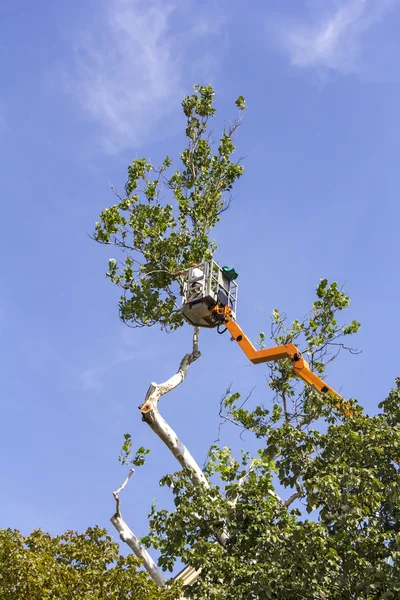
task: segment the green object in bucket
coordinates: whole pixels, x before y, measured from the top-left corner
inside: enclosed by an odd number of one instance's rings
[[[238,275],[234,268],[223,266],[222,269],[226,276],[230,281],[237,279]]]

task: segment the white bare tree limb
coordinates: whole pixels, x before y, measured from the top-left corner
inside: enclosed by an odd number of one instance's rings
[[[166,381],[160,384],[151,383],[146,394],[145,401],[139,408],[142,413],[142,418],[166,445],[184,469],[188,469],[193,485],[197,486],[202,485],[209,489],[209,483],[202,470],[186,447],[161,415],[158,409],[158,402],[161,397],[181,384],[185,379],[190,365],[201,356],[198,345],[199,333],[199,327],[194,327],[192,352],[184,356],[176,373]],[[122,517],[120,509],[120,501],[119,494],[125,487],[133,473],[135,469],[131,469],[121,486],[113,493],[116,503],[116,512],[111,518],[112,523],[119,533],[120,537],[143,562],[146,569],[157,585],[164,586],[166,581],[149,553],[141,544]],[[228,536],[222,531],[217,531],[215,534],[220,544],[225,546]]]
[[[195,326],[193,334],[193,345],[191,353],[185,355],[181,362],[177,372],[165,382],[160,384],[152,383],[150,385],[146,395],[144,404],[138,407],[143,414],[149,413],[156,408],[160,397],[173,390],[185,380],[189,366],[202,355],[201,354],[198,347],[199,333],[199,328]]]
[[[134,553],[142,562],[148,572],[157,585],[161,587],[165,585],[166,581],[156,564],[144,546],[142,546],[137,538],[123,519],[120,509],[120,501],[119,494],[124,488],[135,470],[131,468],[128,475],[122,484],[113,494],[116,504],[116,511],[110,520],[120,535],[120,539],[128,545]]]
[[[239,491],[242,486],[243,488],[243,486],[247,479],[254,470],[255,466],[255,461],[251,461],[251,463],[248,469],[244,475],[237,481],[238,489],[239,487],[238,492],[233,500],[229,501],[230,513],[231,514],[235,508],[239,497]]]
[[[130,468],[129,472],[127,476],[122,484],[117,490],[113,492],[114,497],[118,502],[119,500],[118,495],[124,489],[130,478],[133,474],[135,470],[133,469],[135,468]]]
[[[158,407],[158,401],[162,396],[178,387],[185,379],[190,365],[201,356],[198,345],[199,328],[195,326],[193,336],[193,345],[191,353],[185,355],[180,364],[177,373],[163,383],[159,384],[152,382],[150,385],[146,395],[144,404],[139,407],[143,416],[142,418],[165,444],[183,468],[189,472],[191,480],[194,486],[204,485],[204,487],[209,488],[209,483],[202,470],[193,457],[187,448],[179,438],[176,433],[165,420],[160,413]],[[225,546],[228,537],[222,530],[215,533],[220,544]]]
[[[175,432],[169,425],[161,415],[158,409],[158,401],[162,396],[178,387],[185,379],[190,365],[200,357],[198,343],[199,329],[195,326],[193,336],[193,344],[192,353],[185,355],[180,364],[177,373],[162,384],[151,383],[147,392],[144,404],[139,407],[143,416],[142,418],[165,444],[178,461],[182,467],[186,469],[190,472],[193,485],[202,485],[209,487],[208,482],[203,472],[189,451],[179,438]]]
[[[296,478],[295,481],[296,492],[293,493],[283,504],[284,508],[289,508],[292,503],[298,499],[304,497],[304,489],[300,482],[299,483],[298,478]],[[306,461],[308,457],[306,456]]]

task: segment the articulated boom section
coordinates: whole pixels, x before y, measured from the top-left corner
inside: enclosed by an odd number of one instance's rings
[[[321,379],[311,371],[307,362],[302,356],[296,345],[291,344],[265,349],[257,350],[250,341],[236,322],[232,319],[230,307],[219,304],[212,309],[213,318],[216,323],[226,326],[232,336],[232,340],[237,342],[251,362],[255,364],[279,360],[286,358],[291,359],[294,373],[319,392],[330,393],[336,396],[340,401],[336,406],[344,409],[345,414],[351,414],[351,411],[342,404],[344,400],[340,394],[331,388]]]

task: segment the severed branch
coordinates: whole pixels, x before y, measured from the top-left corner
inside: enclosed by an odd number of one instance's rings
[[[192,352],[185,355],[180,364],[177,373],[170,378],[165,382],[160,384],[152,383],[150,385],[145,398],[145,403],[138,407],[144,415],[157,408],[158,401],[161,396],[173,390],[185,380],[189,366],[202,355],[199,350],[199,328],[194,326]],[[146,420],[144,416],[142,420]]]
[[[120,539],[127,544],[138,558],[142,561],[144,566],[157,585],[161,587],[165,585],[166,581],[156,564],[146,549],[140,543],[138,539],[131,530],[123,519],[120,509],[120,501],[119,494],[125,487],[133,473],[135,469],[131,468],[127,476],[122,484],[113,494],[116,504],[116,513],[110,518],[111,522],[117,530],[120,536]]]
[[[173,390],[185,380],[190,365],[200,357],[199,344],[199,328],[195,326],[193,334],[192,352],[185,355],[180,364],[177,373],[162,384],[151,383],[147,392],[144,404],[138,407],[142,413],[142,418],[167,446],[183,468],[189,471],[193,485],[197,486],[202,485],[209,489],[209,484],[202,470],[186,447],[179,439],[177,435],[161,415],[158,409],[158,400],[165,394]],[[116,512],[111,518],[111,522],[120,534],[120,539],[128,545],[137,557],[143,561],[144,566],[157,585],[164,586],[166,581],[148,552],[142,545],[123,519],[121,514],[119,493],[124,489],[135,469],[131,469],[122,484],[113,494],[116,504]],[[215,534],[220,544],[225,546],[227,539],[227,534],[218,530]]]
[[[139,408],[142,413],[142,418],[166,445],[178,461],[182,467],[186,469],[191,473],[191,477],[193,484],[197,486],[202,484],[209,488],[208,482],[201,469],[187,448],[180,440],[175,432],[168,424],[161,415],[158,409],[158,402],[160,397],[173,390],[185,380],[190,365],[201,356],[198,346],[199,328],[195,326],[193,336],[193,345],[191,353],[185,355],[180,364],[177,373],[175,374],[165,382],[161,384],[151,383],[146,394],[145,401]]]
[[[185,380],[190,365],[201,356],[198,345],[199,333],[199,328],[195,326],[193,334],[193,344],[191,353],[185,355],[180,364],[177,373],[163,383],[159,384],[152,382],[149,387],[146,395],[144,404],[138,407],[142,413],[142,418],[165,444],[183,468],[189,472],[192,483],[195,486],[203,485],[205,488],[209,488],[209,483],[202,470],[193,457],[187,448],[179,438],[176,433],[169,425],[161,415],[158,408],[158,402],[161,397],[167,393],[172,391]],[[225,546],[227,539],[227,535],[222,530],[215,533],[220,545]]]
[[[190,365],[200,357],[199,344],[199,328],[195,326],[193,334],[192,352],[185,355],[180,363],[177,373],[161,384],[151,383],[146,394],[145,401],[139,408],[142,413],[142,418],[166,445],[184,469],[188,470],[194,486],[204,485],[204,487],[209,488],[209,483],[202,470],[186,447],[180,440],[175,432],[161,415],[158,409],[158,400],[165,394],[173,390],[185,380]],[[111,518],[112,523],[119,533],[120,537],[143,562],[144,566],[157,585],[164,586],[166,582],[153,559],[134,534],[123,519],[121,514],[119,493],[125,488],[135,469],[131,469],[120,487],[113,493],[116,503],[116,512]],[[228,537],[224,531],[219,530],[214,532],[219,543],[225,547]]]
[[[204,485],[205,488],[209,488],[209,483],[202,470],[189,451],[159,412],[158,403],[162,396],[178,387],[185,379],[190,365],[200,357],[198,340],[199,336],[199,330],[196,326],[193,333],[193,339],[192,352],[185,355],[182,360],[176,373],[166,381],[160,384],[152,382],[149,387],[144,402],[139,408],[142,414],[142,418],[166,445],[184,469],[188,471],[192,482],[194,486]],[[125,542],[143,563],[145,568],[158,586],[164,586],[166,581],[152,558],[136,537],[121,516],[119,493],[124,489],[135,469],[130,470],[122,485],[113,494],[116,504],[116,512],[111,518],[112,523],[119,533],[121,540]],[[287,508],[298,498],[303,496],[298,485],[297,492],[284,502],[273,489],[267,492],[272,497],[282,506]],[[228,540],[228,536],[223,529],[214,532],[219,544],[225,547]],[[255,461],[251,462],[247,471],[239,481],[239,488],[242,487],[255,468]],[[232,501],[228,503],[229,508],[228,514],[235,509],[238,496]]]

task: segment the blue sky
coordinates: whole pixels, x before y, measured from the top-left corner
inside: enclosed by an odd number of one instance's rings
[[[246,119],[237,137],[238,153],[246,156],[244,176],[235,189],[234,202],[217,231],[220,262],[233,264],[240,273],[238,320],[253,339],[270,324],[267,315],[277,306],[294,319],[307,312],[320,277],[340,282],[353,299],[349,315],[363,323],[354,345],[364,352],[356,357],[341,355],[329,376],[329,382],[347,397],[356,397],[373,413],[400,373],[398,361],[398,262],[400,99],[399,40],[400,2],[392,0],[301,1],[255,0],[246,9],[242,2],[176,2],[121,0],[72,2],[5,0],[0,7],[0,64],[2,75],[0,115],[3,281],[0,300],[2,429],[0,438],[2,494],[0,501],[0,527],[16,527],[27,533],[37,526],[54,533],[99,524],[107,527],[114,507],[111,491],[120,485],[125,473],[117,461],[123,433],[130,430],[135,444],[153,448],[147,465],[133,476],[123,498],[123,512],[135,533],[145,533],[147,512],[154,497],[168,498],[158,487],[158,478],[177,465],[142,421],[137,410],[151,381],[162,381],[172,375],[191,343],[189,327],[169,336],[155,330],[131,330],[119,324],[117,310],[118,291],[104,277],[111,249],[94,244],[88,237],[100,211],[114,202],[110,183],[122,190],[128,163],[141,155],[156,163],[168,153],[174,159],[184,146],[180,101],[196,82],[215,85],[220,127],[235,115],[234,98],[243,93],[247,101]],[[201,339],[202,358],[192,368],[185,385],[161,402],[160,410],[200,462],[217,432],[219,399],[230,383],[244,394],[255,384],[257,399],[270,402],[264,367],[250,367],[239,350],[209,331]]]

